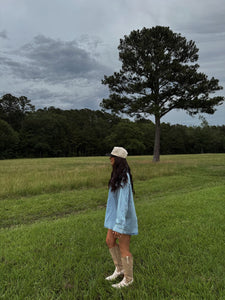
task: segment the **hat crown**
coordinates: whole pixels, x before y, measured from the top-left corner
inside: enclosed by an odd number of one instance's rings
[[[111,155],[118,156],[116,157],[126,158],[128,154],[127,150],[122,147],[114,147],[111,153]]]

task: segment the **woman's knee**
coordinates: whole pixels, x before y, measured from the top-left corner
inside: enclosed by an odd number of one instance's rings
[[[106,243],[108,247],[109,248],[113,248],[116,244],[116,240],[113,235],[112,230],[109,229],[107,233],[106,239]]]
[[[106,237],[106,243],[108,247],[108,248],[112,248],[116,246],[116,240],[108,237]]]

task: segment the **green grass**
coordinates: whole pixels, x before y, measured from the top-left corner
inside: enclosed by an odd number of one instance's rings
[[[17,160],[0,161],[0,290],[0,299],[209,299],[225,299],[225,279],[224,275],[225,263],[224,253],[225,245],[225,154],[209,155],[190,155],[162,156],[160,164],[151,163],[151,157],[130,157],[129,161],[135,181],[135,200],[139,226],[139,235],[131,239],[131,251],[134,257],[134,269],[135,281],[132,286],[118,291],[111,288],[111,284],[103,279],[113,271],[113,265],[105,243],[106,229],[103,228],[107,190],[107,183],[111,169],[107,158],[72,158]]]

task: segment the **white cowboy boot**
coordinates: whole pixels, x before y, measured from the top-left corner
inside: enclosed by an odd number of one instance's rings
[[[120,289],[118,288],[120,288],[128,286],[133,283],[133,257],[131,256],[126,256],[121,258],[124,271],[124,277],[122,281],[121,282],[117,284],[113,284],[112,287]]]
[[[118,246],[116,246],[112,248],[109,248],[109,251],[112,257],[115,267],[116,267],[114,273],[111,275],[105,278],[105,279],[110,281],[115,279],[119,276],[124,274],[123,267],[122,263],[121,258],[120,250]]]

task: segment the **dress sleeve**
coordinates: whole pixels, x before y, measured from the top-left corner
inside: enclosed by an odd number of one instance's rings
[[[128,205],[130,189],[130,184],[128,183],[125,184],[119,188],[118,193],[118,201],[116,217],[116,222],[113,228],[113,230],[122,234],[126,232],[126,218],[128,210]]]

